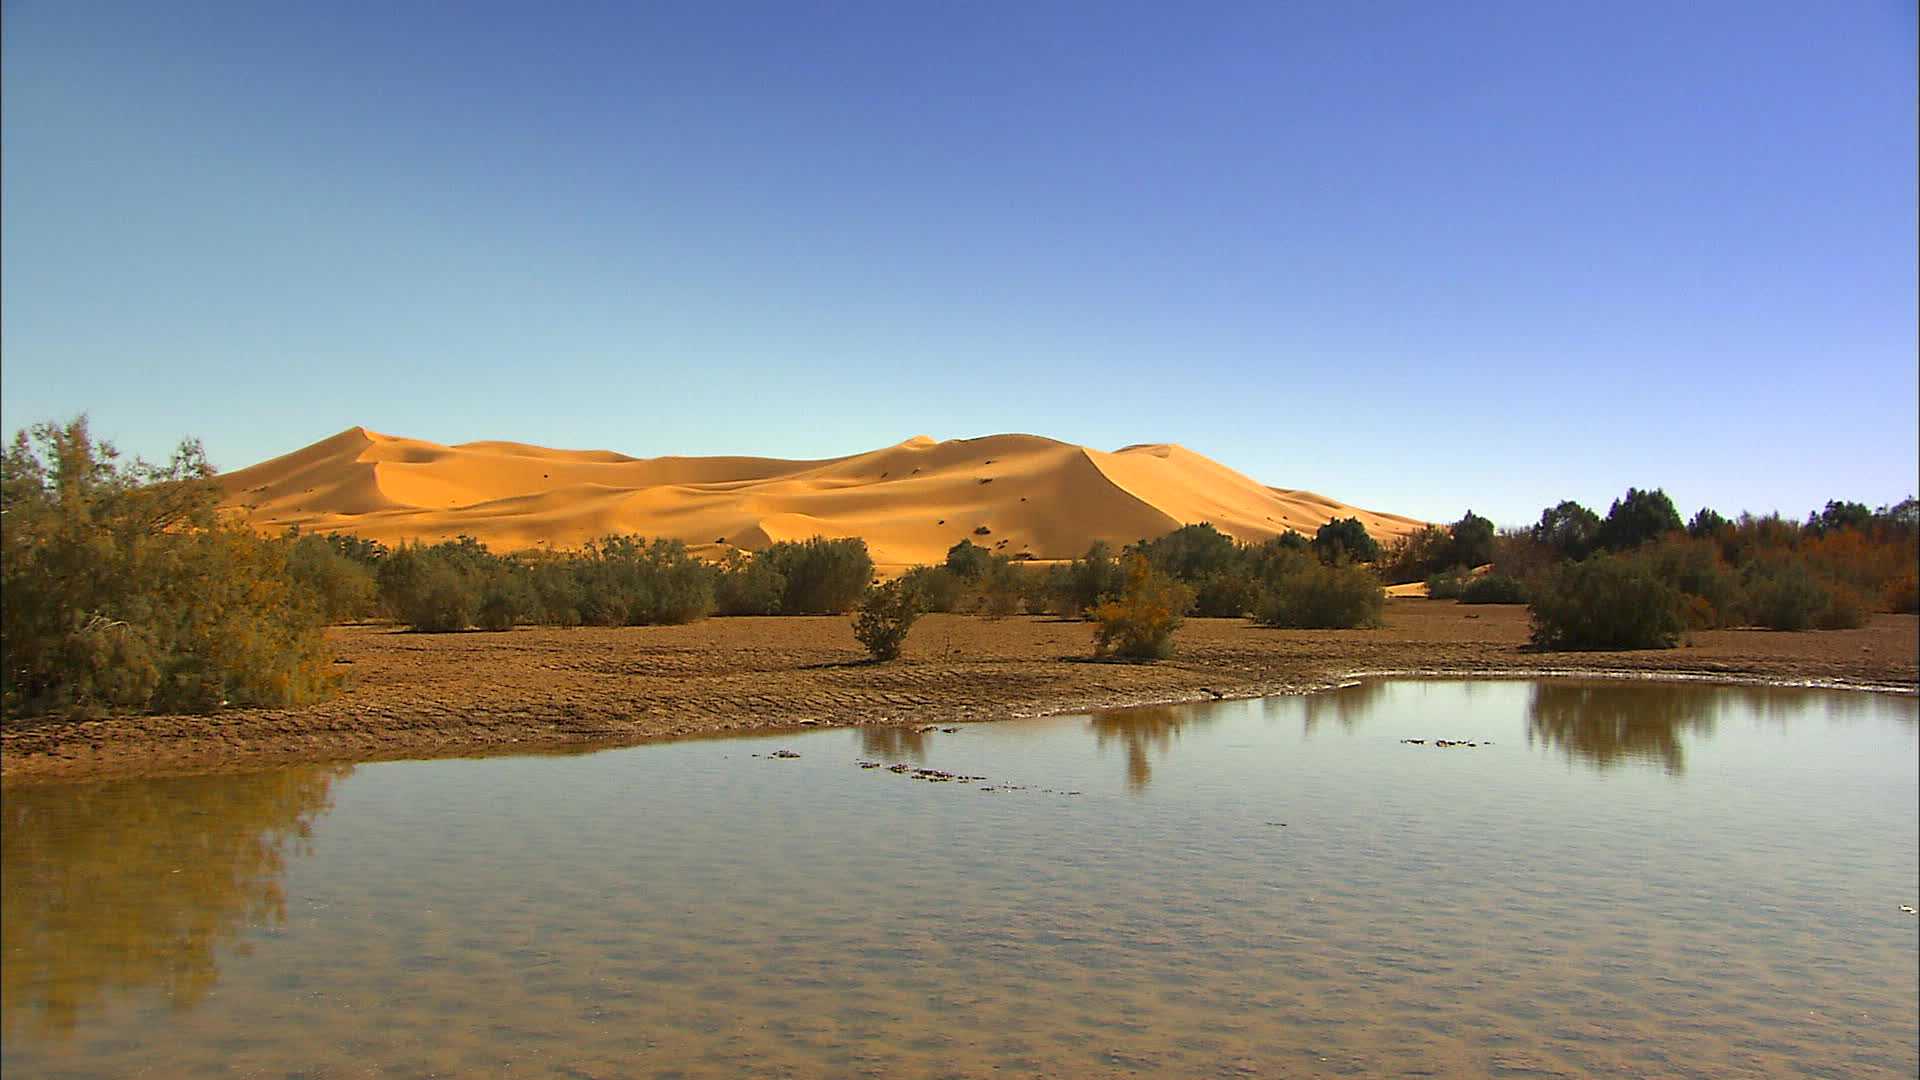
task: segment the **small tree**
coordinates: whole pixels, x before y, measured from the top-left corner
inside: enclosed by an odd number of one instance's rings
[[[1534,540],[1554,550],[1561,558],[1582,559],[1594,548],[1601,524],[1599,516],[1578,502],[1567,500],[1543,511],[1540,520],[1530,531]]]
[[[1478,567],[1492,562],[1494,558],[1495,527],[1490,520],[1475,514],[1469,509],[1461,519],[1450,527],[1450,538],[1448,563],[1472,567]]]
[[[1172,634],[1183,622],[1182,614],[1190,604],[1191,594],[1187,588],[1156,572],[1144,556],[1135,554],[1126,563],[1124,592],[1119,598],[1105,602],[1094,610],[1096,656],[1112,654],[1133,659],[1165,659],[1173,654]]]
[[[897,659],[911,627],[921,613],[917,592],[907,580],[900,579],[872,588],[864,598],[854,622],[855,637],[877,662]]]
[[[1367,532],[1364,526],[1357,518],[1349,517],[1322,525],[1311,543],[1313,550],[1325,564],[1341,561],[1374,562],[1380,554],[1378,545]]]
[[[992,553],[987,549],[964,538],[948,550],[944,564],[946,570],[962,581],[974,582],[990,569],[993,562]]]

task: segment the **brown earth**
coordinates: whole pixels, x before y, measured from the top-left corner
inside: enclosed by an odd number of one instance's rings
[[[1236,620],[1191,619],[1178,633],[1176,659],[1151,665],[1090,662],[1090,625],[1041,617],[928,616],[914,627],[900,662],[866,664],[844,618],[727,618],[678,627],[574,629],[525,628],[508,633],[414,634],[379,625],[332,630],[346,689],[334,700],[301,710],[233,710],[209,716],[133,716],[81,722],[52,719],[9,720],[0,731],[0,776],[9,782],[236,769],[281,762],[439,756],[813,725],[875,725],[989,720],[1159,702],[1311,691],[1357,676],[1393,672],[1500,675],[1614,673],[1743,682],[1816,682],[1913,692],[1920,677],[1920,625],[1914,616],[1880,615],[1862,630],[1795,633],[1742,630],[1703,632],[1679,650],[1608,653],[1529,652],[1525,609],[1405,599],[1390,601],[1384,628],[1360,631],[1279,631]]]

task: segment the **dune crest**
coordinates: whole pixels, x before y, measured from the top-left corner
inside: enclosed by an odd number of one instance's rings
[[[1177,444],[1139,444],[1108,453],[1034,435],[1010,434],[944,441],[921,435],[875,451],[819,461],[724,456],[636,458],[605,450],[560,450],[505,441],[479,441],[450,446],[378,433],[356,426],[302,449],[220,477],[227,506],[241,511],[256,529],[352,532],[391,544],[472,534],[496,550],[573,548],[613,531],[675,538],[709,554],[817,535],[863,537],[881,565],[940,562],[951,545],[965,538],[1005,554],[1043,560],[1073,558],[1098,539],[1118,546],[1204,520],[1243,541],[1258,542],[1290,529],[1309,535],[1331,518],[1358,517],[1382,543],[1408,534],[1424,524],[1408,517],[1360,509],[1314,493],[1269,487]]]

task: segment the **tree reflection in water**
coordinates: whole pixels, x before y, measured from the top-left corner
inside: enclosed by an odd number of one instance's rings
[[[858,729],[862,751],[865,756],[892,761],[907,759],[924,764],[927,756],[927,733],[903,726],[866,726]]]
[[[1089,724],[1096,737],[1097,745],[1103,750],[1110,741],[1118,740],[1122,744],[1126,758],[1126,772],[1129,789],[1137,793],[1148,787],[1152,777],[1152,756],[1165,756],[1183,728],[1208,723],[1214,716],[1206,706],[1151,706],[1089,716]]]
[[[1668,683],[1617,685],[1541,682],[1533,685],[1528,711],[1527,741],[1561,749],[1568,757],[1604,770],[1627,760],[1660,764],[1668,774],[1678,776],[1685,771],[1685,758],[1681,733],[1712,734],[1720,706],[1727,703],[1728,688]]]
[[[1344,730],[1352,730],[1362,721],[1374,715],[1387,689],[1387,682],[1379,680],[1369,680],[1325,691],[1308,694],[1301,698],[1303,734],[1309,736],[1321,722],[1331,719]]]
[[[0,1031],[69,1036],[84,1012],[99,1008],[110,993],[155,988],[178,1009],[192,1009],[218,980],[218,951],[248,928],[285,922],[284,876],[290,857],[308,852],[312,824],[330,808],[333,785],[353,770],[349,765],[295,767],[245,775],[9,789],[0,810],[0,990]]]

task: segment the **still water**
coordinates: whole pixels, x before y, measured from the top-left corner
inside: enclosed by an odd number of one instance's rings
[[[972,726],[953,733],[869,729],[658,744],[596,753],[291,768],[243,775],[10,789],[4,799],[4,1066],[7,1076],[514,1076],[1457,1075],[1914,1076],[1920,1064],[1920,919],[1920,785],[1914,697],[1639,683],[1373,682],[1320,695]],[[855,764],[862,760],[987,778],[943,783]]]

